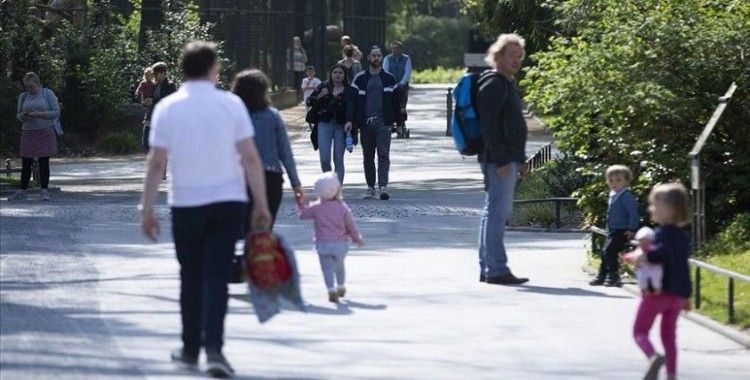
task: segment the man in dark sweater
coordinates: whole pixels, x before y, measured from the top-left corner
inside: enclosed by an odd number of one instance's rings
[[[507,258],[504,242],[505,226],[511,214],[514,192],[519,174],[525,173],[526,167],[525,147],[527,135],[527,128],[523,114],[523,107],[519,91],[514,80],[514,74],[520,69],[525,53],[525,40],[516,34],[502,34],[489,49],[485,60],[492,69],[487,71],[480,77],[477,99],[484,149],[478,156],[483,173],[487,195],[481,225],[479,254],[480,268],[480,281],[490,284],[515,285],[526,283],[528,279],[514,276],[507,265]]]
[[[176,85],[168,79],[168,65],[163,62],[158,62],[153,65],[152,68],[155,77],[156,85],[152,99],[144,99],[143,105],[146,109],[144,118],[142,136],[142,145],[145,150],[148,151],[150,147],[148,142],[150,130],[150,123],[153,110],[157,103],[169,95],[176,91]]]
[[[377,46],[373,46],[368,56],[370,65],[368,69],[361,72],[352,80],[347,106],[347,122],[345,126],[345,131],[351,131],[353,124],[357,126],[361,132],[360,140],[362,144],[365,176],[368,187],[364,196],[365,199],[373,199],[377,196],[382,200],[388,200],[390,195],[387,189],[390,163],[389,156],[391,141],[391,128],[397,115],[400,114],[400,105],[398,85],[394,77],[382,68],[383,51]],[[377,151],[378,158],[377,177],[378,191],[377,195],[375,190],[376,178],[376,167],[374,159]]]

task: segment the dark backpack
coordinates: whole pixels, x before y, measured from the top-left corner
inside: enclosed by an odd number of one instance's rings
[[[484,144],[482,139],[477,100],[478,91],[481,82],[487,78],[498,74],[489,70],[482,73],[467,73],[460,79],[453,92],[454,100],[454,110],[451,128],[455,146],[459,153],[465,156],[471,156],[479,154],[483,149]]]

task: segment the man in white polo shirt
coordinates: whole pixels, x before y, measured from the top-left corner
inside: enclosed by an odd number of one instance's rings
[[[254,130],[246,108],[238,96],[215,88],[219,66],[215,45],[207,42],[191,42],[182,51],[182,66],[186,81],[180,89],[159,103],[154,111],[149,139],[150,147],[147,171],[141,203],[141,228],[145,236],[154,241],[159,233],[159,225],[153,209],[160,181],[168,158],[171,180],[168,196],[172,217],[172,228],[177,258],[180,264],[181,291],[180,296],[183,347],[172,352],[172,361],[185,366],[196,367],[201,346],[205,348],[208,372],[215,377],[230,377],[235,373],[222,353],[224,320],[228,301],[227,287],[235,242],[240,233],[248,200],[244,184],[248,184],[255,200],[250,222],[255,227],[269,224],[271,219],[267,203],[264,176],[259,155],[253,142]]]

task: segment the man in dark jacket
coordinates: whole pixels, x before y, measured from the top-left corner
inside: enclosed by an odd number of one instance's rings
[[[400,114],[400,104],[397,82],[393,76],[382,69],[383,54],[379,47],[373,46],[368,56],[369,63],[369,69],[363,71],[353,79],[350,90],[347,111],[347,122],[344,129],[348,131],[355,125],[361,130],[360,140],[363,150],[365,175],[368,188],[364,198],[369,199],[375,198],[376,169],[374,159],[376,151],[378,156],[377,180],[379,188],[379,199],[388,200],[390,196],[387,189],[390,162],[389,155],[391,140],[391,126],[394,122],[396,116]]]
[[[514,75],[520,68],[525,54],[524,39],[515,34],[502,34],[489,49],[485,60],[492,69],[486,72],[480,77],[478,94],[479,118],[485,147],[478,157],[485,181],[487,195],[481,225],[479,256],[480,262],[480,281],[491,284],[514,285],[527,282],[528,278],[518,278],[512,274],[507,265],[507,257],[503,239],[507,221],[511,214],[514,192],[518,176],[526,171],[525,147],[527,135],[527,127],[523,114],[523,107],[519,91],[514,80]]]
[[[163,62],[157,62],[152,67],[156,83],[153,99],[145,99],[143,104],[146,108],[146,112],[144,117],[142,139],[142,145],[144,149],[148,151],[150,147],[148,141],[150,130],[150,123],[153,110],[157,103],[169,95],[176,91],[176,85],[168,79],[168,65]]]

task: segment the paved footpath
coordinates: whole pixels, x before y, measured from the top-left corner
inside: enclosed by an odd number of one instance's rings
[[[476,233],[482,200],[481,179],[474,160],[458,157],[444,133],[444,91],[418,87],[410,98],[411,140],[393,140],[391,202],[358,200],[363,184],[360,147],[347,157],[346,198],[359,220],[368,246],[352,250],[347,259],[349,295],[341,305],[328,304],[317,260],[311,244],[312,225],[296,220],[288,192],[277,229],[294,243],[302,272],[303,292],[310,309],[306,315],[288,308],[265,325],[258,325],[242,285],[231,285],[230,311],[226,325],[226,353],[242,379],[640,379],[646,362],[629,336],[637,300],[622,289],[587,287],[588,277],[580,270],[585,260],[584,235],[510,232],[507,237],[511,267],[517,274],[532,277],[528,286],[508,287],[480,284],[477,277]],[[163,234],[159,244],[147,244],[138,231],[136,205],[144,165],[142,157],[53,163],[53,182],[64,189],[52,202],[0,203],[0,379],[42,379],[201,378],[202,374],[176,370],[168,360],[168,352],[179,345],[178,270],[171,241],[167,207],[159,207]],[[750,351],[683,318],[678,330],[681,379],[749,379]],[[309,186],[319,170],[316,153],[311,150],[303,127],[291,126],[302,181]],[[530,150],[542,143],[530,143]]]

